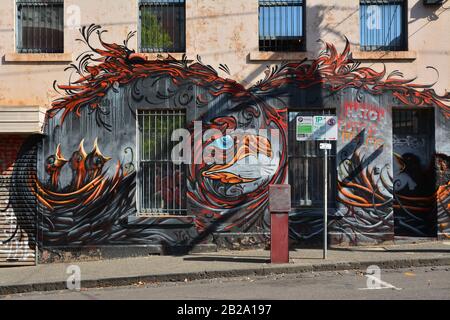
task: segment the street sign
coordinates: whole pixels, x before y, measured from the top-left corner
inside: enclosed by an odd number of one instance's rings
[[[331,150],[332,148],[332,144],[330,143],[320,143],[320,149],[323,150]]]
[[[314,133],[313,134],[314,140],[324,141],[329,140],[337,140],[338,133],[338,129],[336,116],[315,116],[313,120]]]
[[[337,120],[336,116],[298,116],[297,119],[296,135],[297,141],[307,141],[311,140],[320,141],[333,141],[337,140],[338,132]]]
[[[313,117],[311,116],[298,116],[297,119],[297,128],[296,133],[297,141],[304,141],[311,140],[311,137],[313,133]]]

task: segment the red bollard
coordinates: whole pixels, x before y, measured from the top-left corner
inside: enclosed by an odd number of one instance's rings
[[[289,258],[288,235],[288,212],[284,213],[272,213],[271,216],[271,263],[289,263]]]
[[[291,209],[290,185],[269,185],[269,208],[271,216],[271,263],[289,263],[289,240],[288,236],[289,230],[289,212]]]

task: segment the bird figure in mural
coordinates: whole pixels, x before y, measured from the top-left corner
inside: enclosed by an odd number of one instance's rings
[[[228,135],[218,138],[207,145],[205,149],[210,148],[225,155],[223,164],[215,163],[201,174],[210,179],[219,181],[226,184],[238,184],[254,182],[258,180],[273,176],[278,168],[279,160],[275,154],[275,158],[270,141],[266,137],[258,135]]]
[[[91,181],[101,173],[103,169],[105,163],[111,160],[112,158],[111,157],[107,157],[102,154],[98,146],[98,140],[96,137],[94,144],[93,150],[86,156],[85,163],[85,168],[87,175],[87,181]]]
[[[63,167],[68,161],[62,154],[60,144],[58,144],[55,154],[47,158],[46,163],[45,169],[48,175],[49,173],[50,177],[50,183],[51,187],[55,189],[58,188],[60,172]]]
[[[84,146],[84,138],[80,143],[78,149],[72,155],[70,159],[70,165],[72,169],[73,176],[71,186],[76,190],[80,189],[84,182],[86,177],[86,159],[88,155],[85,151]]]
[[[428,160],[424,165],[419,156],[409,152],[401,155],[397,153],[394,153],[394,167],[398,181],[399,181],[398,185],[395,185],[397,191],[409,192],[413,194],[431,194],[435,188],[436,182],[440,182],[435,180],[435,176],[439,181],[441,171],[446,171],[439,169],[444,166],[445,168],[446,160],[446,156],[441,154],[434,154],[433,158]],[[408,190],[404,188],[408,186]]]
[[[53,212],[61,210],[68,206],[77,206],[81,205],[86,206],[101,198],[106,195],[105,191],[117,188],[119,182],[123,180],[128,174],[123,173],[120,160],[116,166],[116,170],[114,176],[107,176],[104,171],[104,164],[113,158],[102,155],[98,145],[98,141],[96,138],[92,151],[88,154],[86,153],[83,139],[78,146],[78,148],[67,161],[62,155],[59,144],[55,154],[47,158],[46,171],[50,176],[50,186],[44,185],[37,181],[37,191],[35,194],[40,203]],[[65,187],[61,187],[58,180],[62,167],[69,162],[72,170],[72,179],[70,185]]]

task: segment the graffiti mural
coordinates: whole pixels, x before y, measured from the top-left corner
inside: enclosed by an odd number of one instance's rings
[[[381,107],[366,104],[355,101],[345,101],[340,120],[341,126],[340,124],[341,141],[345,143],[351,142],[361,131],[365,131],[366,135],[364,144],[368,145],[372,145],[376,148],[381,146],[384,144],[383,133],[379,128],[379,124],[385,122],[386,110]]]
[[[13,193],[30,195],[38,204],[38,210],[30,204],[27,210],[38,219],[37,240],[45,247],[57,248],[125,244],[163,244],[169,246],[191,246],[210,240],[214,233],[255,234],[254,242],[265,241],[269,227],[268,185],[288,183],[288,111],[299,106],[334,109],[339,118],[339,139],[337,143],[337,205],[334,212],[343,218],[330,223],[331,233],[335,241],[356,243],[392,240],[394,232],[394,187],[397,167],[393,162],[393,147],[391,106],[434,107],[444,120],[450,118],[450,93],[440,97],[429,85],[414,84],[413,80],[403,79],[399,72],[376,71],[352,61],[349,41],[341,53],[329,42],[316,60],[287,63],[268,68],[263,79],[248,89],[231,79],[220,77],[214,68],[203,63],[200,57],[193,63],[189,63],[186,57],[179,61],[170,56],[152,61],[128,48],[127,43],[132,34],[121,45],[103,41],[104,31],[100,26],[93,25],[81,29],[82,40],[90,51],[81,55],[68,69],[77,74],[77,79],[65,85],[55,84],[55,89],[63,91],[62,97],[55,100],[47,115],[45,130],[46,136],[39,145],[37,171],[30,171],[25,184],[13,184]],[[187,128],[191,133],[192,157],[196,158],[204,152],[223,155],[224,162],[217,157],[187,165],[187,215],[166,217],[142,216],[136,206],[136,193],[140,168],[137,154],[136,119],[138,110],[186,110]],[[439,229],[446,234],[449,229],[449,159],[438,155],[439,186],[434,197],[438,201],[419,200],[426,206],[436,205]],[[320,219],[304,219],[300,211],[291,217],[291,237],[298,240],[320,235],[321,227]],[[167,202],[177,187],[165,182],[154,188]],[[194,121],[202,120],[201,133],[213,129],[221,134],[196,139]],[[92,37],[97,38],[102,48],[94,48]],[[219,70],[229,74],[228,66],[220,65]],[[297,229],[304,224],[310,224],[311,228]],[[409,207],[407,197],[401,206]]]
[[[268,196],[267,192],[269,184],[277,184],[284,183],[286,176],[286,158],[282,151],[286,148],[285,109],[278,110],[270,106],[246,99],[229,113],[226,118],[222,117],[212,118],[206,126],[206,130],[212,128],[217,129],[224,134],[221,138],[208,141],[198,146],[207,151],[210,147],[224,149],[224,156],[231,152],[228,163],[225,158],[223,164],[205,163],[190,166],[188,185],[189,191],[188,195],[192,205],[192,209],[196,214],[196,220],[197,228],[202,231],[212,224],[216,225],[216,231],[226,231],[231,230],[243,232],[262,232],[267,229],[269,218],[267,208]],[[272,143],[268,136],[260,133],[274,131],[277,135],[274,139],[280,143]],[[253,134],[248,134],[248,129],[259,129]],[[232,135],[226,134],[227,130],[233,130]]]
[[[436,183],[435,152],[433,110],[428,109],[420,110],[395,110],[393,114],[395,119],[393,130],[393,163],[395,180],[394,185],[394,201],[396,235],[432,236],[436,236],[436,199],[435,195]]]
[[[46,172],[49,177],[48,183],[44,184],[37,182],[36,196],[41,206],[45,208],[42,212],[41,229],[44,244],[57,245],[66,243],[89,244],[94,244],[119,240],[125,231],[121,228],[116,229],[115,223],[124,215],[120,209],[129,208],[135,186],[134,181],[134,170],[131,164],[121,165],[120,161],[116,163],[112,178],[108,176],[102,167],[112,158],[102,156],[96,141],[91,152],[87,153],[84,149],[84,141],[80,142],[78,149],[74,151],[69,160],[65,160],[61,153],[61,148],[59,144],[55,153],[46,159]],[[65,186],[61,184],[57,178],[65,164],[70,165],[71,176],[71,182]],[[98,223],[86,224],[85,217],[91,217]]]
[[[437,218],[438,234],[446,239],[450,239],[450,156],[443,154],[437,154],[435,157],[436,161],[437,171],[437,183],[438,187],[436,193],[435,192],[437,203]]]

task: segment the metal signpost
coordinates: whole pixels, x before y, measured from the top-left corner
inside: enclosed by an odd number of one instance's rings
[[[336,141],[338,133],[337,122],[336,116],[299,116],[297,119],[297,129],[296,131],[297,141],[306,141],[310,140],[317,141]],[[324,242],[323,255],[323,259],[327,259],[327,251],[328,241],[327,237],[328,233],[327,231],[328,227],[328,202],[327,204],[328,196],[328,150],[332,150],[332,143],[325,142],[320,144],[320,149],[324,151],[324,217],[323,215],[324,223],[324,227],[323,238]]]
[[[332,146],[331,143],[321,143],[320,145],[320,149],[324,150],[324,229],[323,238],[324,242],[323,255],[323,259],[327,259],[327,245],[328,247],[327,241],[328,217],[327,212],[328,210],[327,201],[328,193],[327,195],[328,183],[328,169],[327,171],[328,163],[328,150],[331,150]]]

